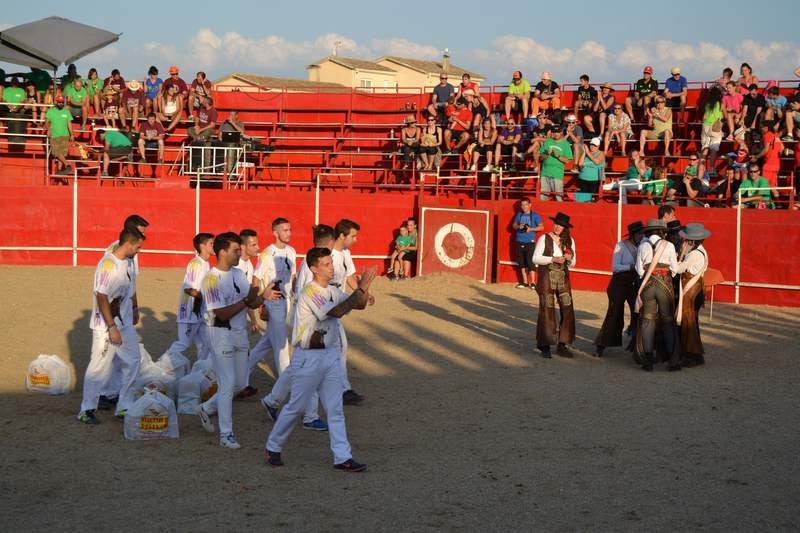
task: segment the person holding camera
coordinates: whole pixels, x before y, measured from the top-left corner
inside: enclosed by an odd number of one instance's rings
[[[516,288],[525,288],[536,289],[536,285],[534,281],[534,276],[535,266],[533,262],[533,255],[536,238],[536,232],[543,230],[543,224],[540,216],[531,210],[531,201],[526,197],[521,199],[520,204],[520,210],[515,215],[512,225],[515,235],[515,241],[517,245],[517,263],[520,269],[522,281],[516,285]]]

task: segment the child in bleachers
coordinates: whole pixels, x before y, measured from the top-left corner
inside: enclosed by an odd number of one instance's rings
[[[412,238],[409,234],[405,221],[399,228],[399,234],[395,240],[395,248],[390,259],[390,264],[386,274],[398,273],[391,279],[396,280],[402,278],[404,273],[402,267],[404,254],[412,244]]]

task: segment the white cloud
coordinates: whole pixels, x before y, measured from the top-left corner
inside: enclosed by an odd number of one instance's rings
[[[523,35],[505,34],[473,49],[452,51],[452,60],[455,64],[486,75],[490,83],[502,84],[508,81],[513,70],[520,70],[533,82],[542,70],[549,70],[557,82],[574,84],[581,73],[588,73],[593,81],[632,81],[638,78],[644,65],[653,65],[657,79],[663,80],[673,65],[679,65],[689,80],[714,79],[726,65],[737,71],[740,63],[746,61],[752,65],[756,74],[763,78],[792,78],[791,73],[800,62],[800,46],[792,42],[762,42],[746,39],[733,47],[706,41],[692,43],[669,40],[629,41],[616,50],[597,40],[577,41],[574,47],[554,47]],[[275,75],[287,75],[304,78],[306,64],[331,54],[336,47],[340,55],[374,60],[383,55],[394,55],[424,59],[441,58],[442,43],[419,43],[403,37],[388,36],[363,42],[339,33],[328,33],[305,40],[292,40],[281,35],[249,36],[237,32],[217,33],[208,28],[200,28],[186,43],[147,41],[133,50],[123,48],[123,42],[93,54],[78,69],[95,65],[104,72],[118,66],[124,73],[144,72],[151,63],[164,70],[174,63],[186,71],[205,70],[213,79],[236,70]]]

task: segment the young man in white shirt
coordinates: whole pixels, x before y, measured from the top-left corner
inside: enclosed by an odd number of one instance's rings
[[[209,233],[199,233],[193,239],[193,246],[197,254],[187,265],[180,293],[177,312],[178,339],[172,343],[167,352],[183,355],[193,343],[197,351],[197,360],[203,360],[209,357],[210,352],[204,315],[206,311],[200,290],[202,281],[210,270],[209,259],[213,251],[214,235]]]
[[[101,392],[100,399],[98,405],[98,410],[109,410],[115,407],[118,400],[121,384],[122,375],[121,370],[121,365],[118,359],[114,357],[112,375]],[[149,225],[149,222],[138,214],[132,214],[125,218],[123,229],[134,229],[145,235],[146,229]],[[140,273],[139,264],[139,257],[137,253],[131,260],[137,279]],[[106,254],[112,254],[120,244],[118,239],[110,243],[106,250]],[[132,303],[134,311],[138,316],[138,303],[135,298]],[[133,294],[137,294],[134,286]]]
[[[228,232],[216,236],[213,247],[217,258],[217,263],[204,278],[201,287],[202,296],[207,310],[205,319],[208,326],[208,336],[212,350],[213,368],[217,378],[217,393],[206,402],[198,406],[197,413],[205,430],[213,433],[214,427],[209,416],[218,412],[220,446],[231,449],[237,449],[241,447],[233,433],[232,402],[238,383],[242,382],[246,367],[249,344],[247,329],[247,309],[257,309],[263,302],[256,288],[251,288],[244,273],[235,267],[239,262],[241,251],[241,240],[236,233]]]
[[[340,289],[330,284],[334,274],[331,252],[326,248],[314,248],[308,251],[306,259],[315,278],[300,293],[297,304],[295,321],[292,333],[292,340],[295,350],[291,363],[292,369],[291,399],[281,412],[266,442],[266,457],[269,465],[282,466],[281,452],[302,412],[306,407],[313,393],[318,390],[323,405],[327,413],[330,430],[330,443],[336,469],[353,472],[366,470],[366,466],[353,460],[350,445],[347,438],[341,390],[341,377],[340,354],[343,345],[342,340],[340,318],[354,309],[364,309],[371,300],[368,290],[376,275],[375,267],[366,270],[361,276],[353,293],[349,296]]]
[[[244,272],[250,285],[254,275],[253,257],[258,257],[259,251],[259,244],[257,232],[251,229],[244,229],[239,232],[239,236],[242,241],[241,248],[241,255],[240,260],[236,267]],[[249,385],[249,381],[239,385],[243,386],[240,391],[234,398],[236,401],[245,399],[256,394],[258,389]],[[248,317],[250,324],[250,331],[254,333],[262,330],[258,321],[258,310],[248,310]],[[248,361],[248,370],[246,375],[248,380],[252,371]]]
[[[291,364],[283,370],[269,395],[260,400],[273,422],[278,419],[278,406],[287,399],[291,390]],[[303,419],[303,429],[318,431],[328,431],[328,425],[319,418],[318,410],[319,396],[315,391],[310,399],[305,411]],[[314,245],[321,248],[332,249],[335,239],[333,227],[325,225],[318,225],[313,228]],[[305,259],[296,278],[294,300],[297,301],[306,285],[313,281],[313,275]],[[293,328],[296,318],[296,313],[292,312],[291,316]]]
[[[120,359],[121,383],[116,416],[124,416],[133,401],[132,385],[137,375],[140,361],[138,339],[134,326],[138,321],[138,311],[134,310],[136,273],[131,260],[141,249],[144,237],[138,230],[125,228],[121,232],[118,245],[113,253],[104,255],[95,270],[93,293],[93,310],[90,321],[93,337],[90,361],[86,370],[83,386],[83,397],[78,416],[79,421],[92,425],[100,422],[95,415],[101,392],[112,376],[114,359]]]
[[[357,287],[356,270],[350,252],[350,247],[356,243],[360,225],[353,221],[346,219],[341,219],[334,228],[336,238],[331,251],[331,255],[334,271],[333,277],[330,283],[345,292],[349,286],[352,291]],[[342,340],[341,361],[342,372],[343,400],[345,405],[356,405],[363,401],[364,397],[354,391],[349,381],[346,364],[347,348],[347,342],[346,337],[342,328],[341,336]]]
[[[272,222],[272,229],[275,241],[260,253],[251,283],[252,287],[256,288],[264,299],[267,318],[267,327],[262,336],[252,349],[248,358],[247,373],[248,380],[259,361],[264,360],[269,351],[273,352],[274,361],[266,360],[277,376],[289,365],[288,333],[286,327],[289,299],[292,294],[292,287],[296,272],[296,252],[289,244],[291,237],[291,226],[288,220],[279,217]]]

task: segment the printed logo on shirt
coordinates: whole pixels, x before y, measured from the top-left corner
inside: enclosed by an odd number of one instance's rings
[[[311,302],[318,308],[322,308],[328,303],[327,299],[323,293],[316,286],[312,284],[308,284],[304,290],[305,295],[310,298]]]
[[[198,275],[202,269],[202,265],[198,259],[193,259],[189,264],[187,269],[186,276],[186,280],[190,283],[194,283],[197,279]]]
[[[213,274],[210,274],[205,277],[203,284],[203,292],[206,293],[208,304],[216,304],[222,302],[222,296],[219,287],[219,279],[217,275]]]
[[[107,288],[110,283],[110,280],[115,270],[116,266],[113,260],[109,258],[102,260],[98,274],[98,287]]]

